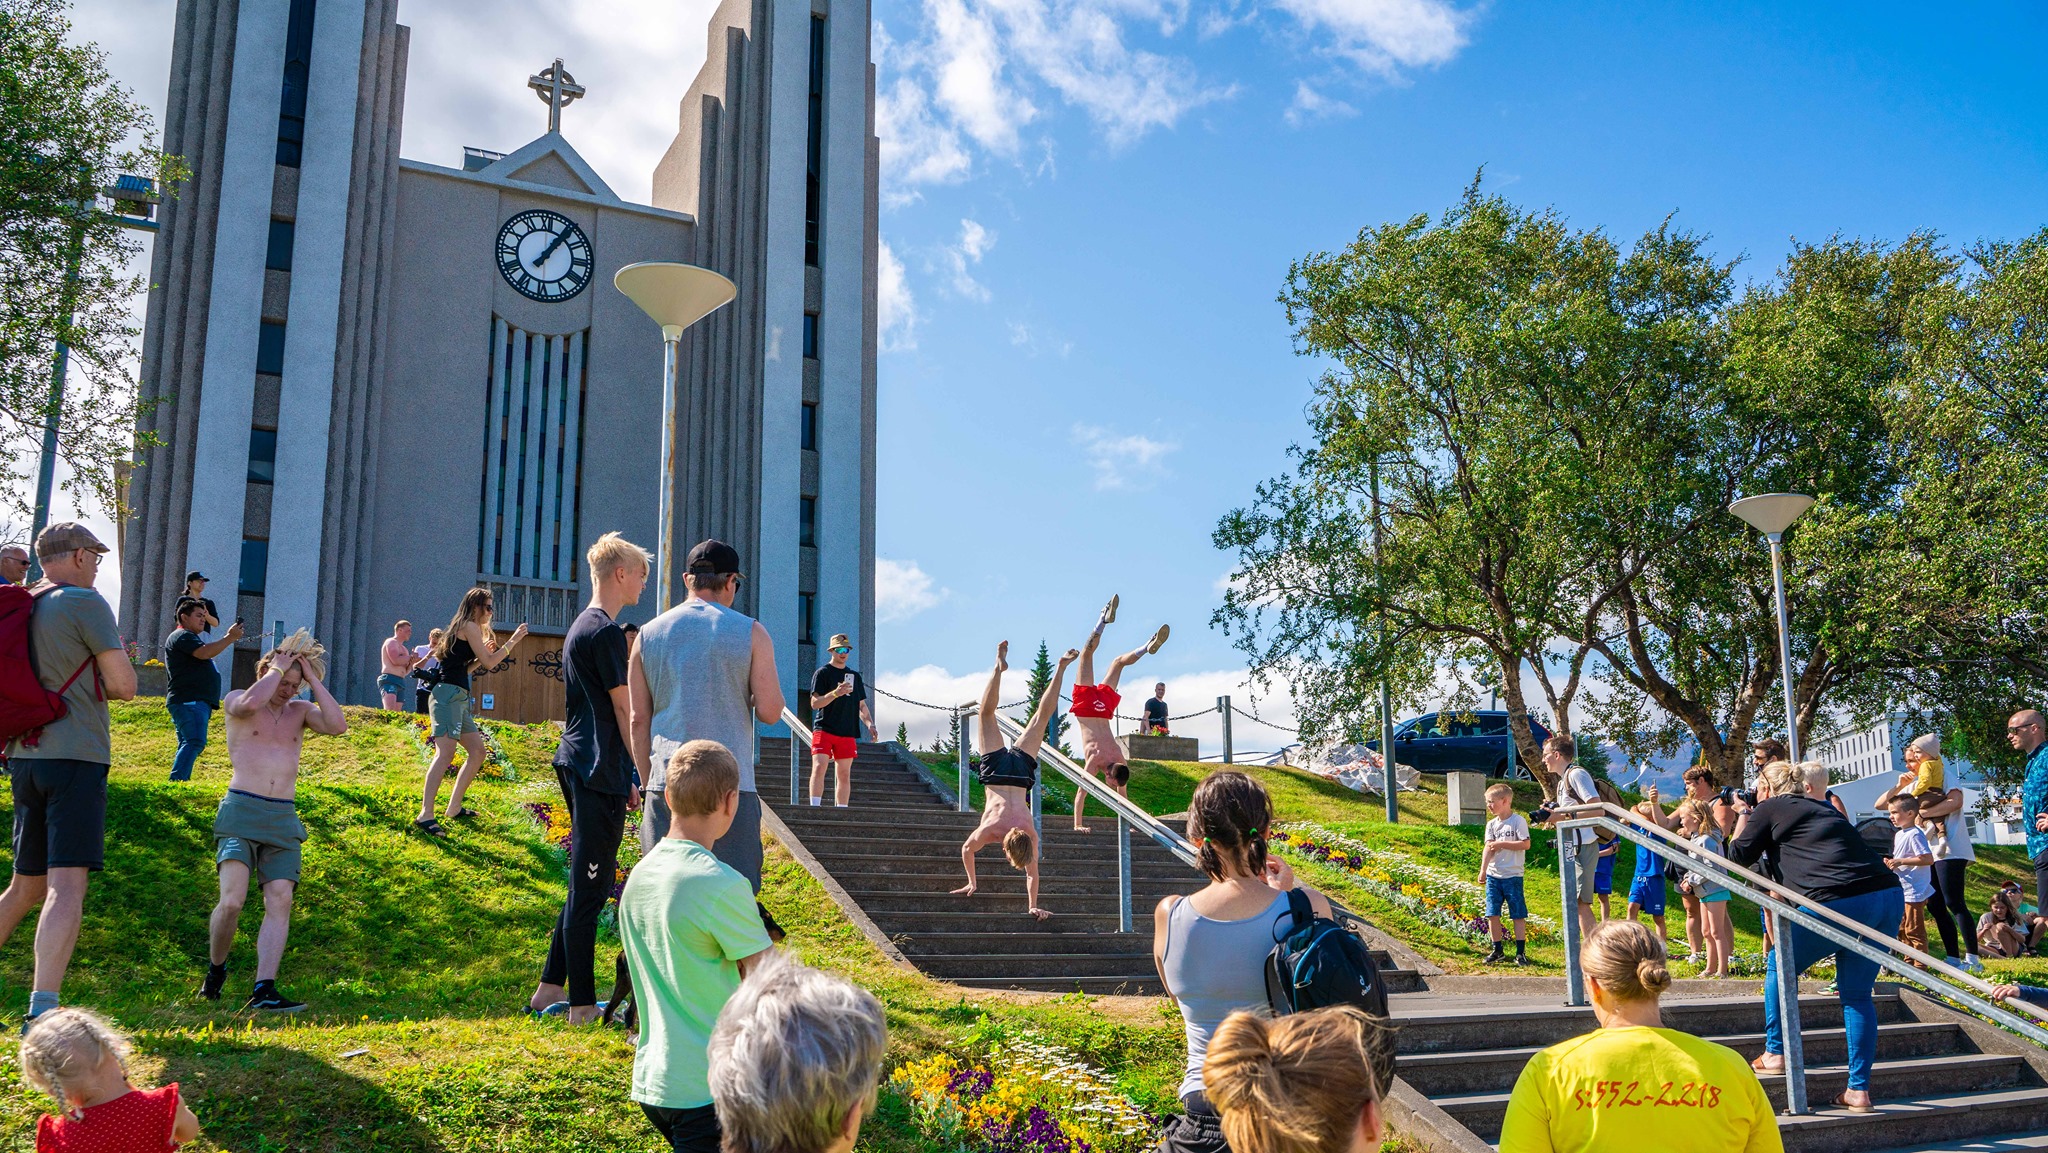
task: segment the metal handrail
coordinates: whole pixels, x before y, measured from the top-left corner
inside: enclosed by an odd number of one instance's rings
[[[1561,852],[1566,833],[1586,828],[1606,828],[1644,848],[1687,862],[1692,872],[1751,901],[1771,915],[1776,942],[1788,942],[1790,926],[1802,927],[1936,994],[1953,999],[2038,1045],[2048,1047],[2048,1028],[2013,1013],[2015,1009],[2048,1022],[2048,1011],[2021,1001],[2002,1006],[1990,1000],[1992,985],[1967,972],[1788,891],[1786,887],[1723,857],[1708,854],[1661,827],[1648,825],[1634,812],[1605,802],[1555,809],[1552,827],[1558,830]],[[1785,1053],[1788,1113],[1808,1113],[1797,999],[1798,974],[1781,964],[1779,974],[1780,1011]],[[1580,954],[1576,868],[1561,858],[1560,879],[1563,898],[1568,998],[1572,1005],[1586,1004]]]
[[[1133,824],[1189,866],[1199,868],[1199,857],[1193,844],[1182,834],[1172,829],[1085,770],[1053,745],[1041,744],[1038,755],[1040,762],[1050,766],[1122,819]],[[997,718],[999,727],[1012,738],[1020,737],[1025,727],[1010,718],[999,714]]]
[[[790,728],[790,805],[794,807],[803,804],[801,788],[801,767],[807,763],[808,752],[812,737],[812,730],[785,705],[779,719]]]

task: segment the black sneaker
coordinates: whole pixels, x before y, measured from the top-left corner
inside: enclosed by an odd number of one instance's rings
[[[1514,959],[1514,965],[1526,967],[1535,963],[1525,954],[1518,953]]]
[[[281,993],[273,983],[264,983],[258,987],[245,1006],[245,1010],[281,1013],[296,1013],[307,1007],[305,1002],[292,1000]]]
[[[785,931],[766,908],[764,904],[757,901],[757,909],[761,918],[764,928],[772,943],[780,944],[786,937]]]
[[[217,1002],[221,996],[227,972],[225,965],[210,965],[198,993],[199,998]]]
[[[1488,965],[1492,965],[1504,963],[1507,959],[1504,953],[1499,950],[1495,950],[1484,958],[1483,964]]]

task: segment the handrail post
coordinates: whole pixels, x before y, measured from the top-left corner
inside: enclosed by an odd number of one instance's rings
[[[1227,764],[1234,763],[1232,731],[1231,698],[1227,695],[1217,698],[1217,707],[1221,713],[1222,729],[1222,763]]]
[[[1577,829],[1567,828],[1558,830],[1557,841],[1562,901],[1562,925],[1564,941],[1567,991],[1567,1005],[1580,1008],[1587,1004],[1581,960],[1580,922],[1577,913]]]
[[[968,814],[972,809],[969,766],[972,760],[970,737],[970,714],[963,711],[956,713],[956,811]]]
[[[1792,923],[1782,914],[1774,910],[1769,913],[1773,929],[1773,946],[1776,952],[1777,993],[1785,1067],[1787,1113],[1796,1115],[1810,1113],[1803,1057],[1797,963],[1791,945]]]
[[[1129,933],[1133,932],[1132,851],[1129,824],[1119,813],[1116,818],[1117,849],[1119,878],[1119,933]]]
[[[800,794],[800,765],[803,758],[803,747],[796,726],[789,727],[790,785],[790,805],[795,808],[803,803]]]

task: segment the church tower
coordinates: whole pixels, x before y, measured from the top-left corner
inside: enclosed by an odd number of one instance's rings
[[[579,85],[559,60],[524,79],[546,104],[546,132],[508,153],[473,147],[445,164],[399,156],[409,30],[395,23],[397,0],[179,0],[164,147],[186,158],[194,176],[167,205],[154,254],[143,366],[152,446],[134,471],[124,553],[123,629],[135,638],[162,636],[187,569],[208,575],[223,618],[243,618],[250,635],[234,653],[234,683],[249,683],[257,656],[281,633],[308,626],[334,651],[329,682],[345,702],[374,703],[378,644],[403,617],[423,644],[471,586],[491,589],[501,630],[526,621],[534,638],[473,688],[483,715],[516,721],[561,715],[560,637],[590,593],[582,552],[606,530],[655,545],[663,375],[659,330],[610,283],[624,264],[665,259],[714,267],[739,285],[737,300],[686,335],[678,404],[677,550],[714,535],[739,547],[748,573],[739,606],[768,625],[789,687],[805,687],[824,634],[849,633],[863,666],[872,662],[877,153],[866,4],[727,3],[711,21],[712,53],[685,98],[682,129],[657,173],[655,206],[624,202],[572,146]],[[646,621],[657,603],[652,589],[623,619]]]

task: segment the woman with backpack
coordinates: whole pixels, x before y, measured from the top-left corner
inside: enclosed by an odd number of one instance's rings
[[[1193,895],[1165,897],[1155,911],[1154,954],[1159,977],[1184,1019],[1187,1048],[1186,1072],[1177,1092],[1186,1113],[1169,1121],[1160,1139],[1164,1153],[1223,1153],[1228,1147],[1219,1117],[1204,1093],[1203,1067],[1211,1036],[1233,1011],[1267,1009],[1266,958],[1295,925],[1288,893],[1297,887],[1291,868],[1267,851],[1273,816],[1271,799],[1262,785],[1241,772],[1225,771],[1208,776],[1196,789],[1188,811],[1187,836],[1198,848],[1200,866],[1211,882]],[[1316,917],[1331,916],[1329,901],[1316,890],[1301,887]]]

